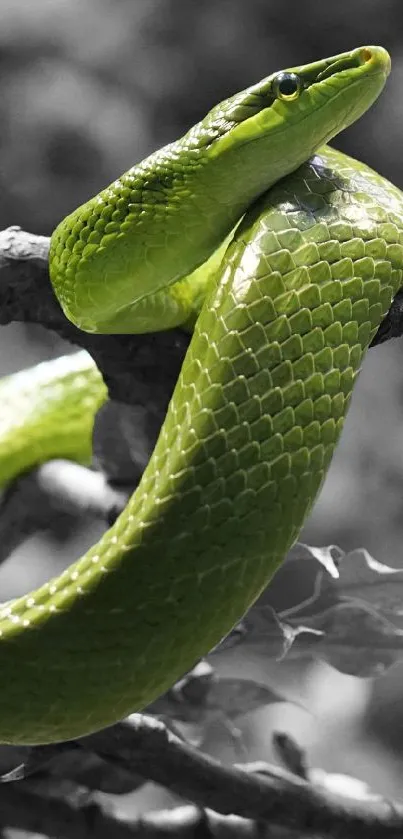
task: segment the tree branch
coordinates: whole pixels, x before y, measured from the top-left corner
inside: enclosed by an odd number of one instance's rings
[[[77,805],[66,801],[32,792],[29,787],[22,784],[18,787],[9,786],[0,790],[0,827],[17,829],[27,831],[33,834],[40,834],[56,837],[60,839],[86,839],[90,836],[95,836],[99,839],[111,839],[131,839],[142,834],[134,830],[132,826],[117,819],[113,813],[108,813],[98,804],[91,800]]]
[[[11,553],[30,536],[42,529],[57,528],[68,517],[90,515],[111,525],[127,503],[127,494],[111,486],[103,474],[66,460],[54,460],[46,463],[19,478],[6,491],[0,505],[0,564],[6,560]]]
[[[153,361],[157,360],[162,379],[166,374],[166,368],[176,363],[180,366],[189,341],[188,335],[179,330],[135,336],[106,336],[83,333],[67,321],[54,294],[49,280],[48,263],[49,238],[29,233],[16,226],[12,226],[0,232],[0,324],[7,324],[15,321],[39,324],[55,332],[62,338],[87,350],[93,357],[102,372],[106,362],[106,379],[115,359],[121,359],[126,369],[128,358],[134,362],[141,349],[144,355],[139,364],[143,365],[150,353],[154,356]],[[394,300],[372,343],[373,346],[403,334],[403,291],[399,291]],[[125,390],[121,383],[121,395]],[[113,356],[108,362],[107,355]]]
[[[345,797],[323,786],[316,785],[276,766],[260,763],[228,767],[188,745],[157,720],[145,715],[133,714],[126,721],[70,744],[62,744],[62,751],[79,746],[127,772],[164,786],[174,794],[191,801],[199,807],[211,809],[223,815],[233,815],[246,819],[263,820],[273,827],[283,827],[295,832],[300,839],[318,834],[324,839],[401,839],[403,832],[403,805],[390,802],[379,796],[358,799]],[[3,779],[15,780],[42,769],[58,756],[58,745],[32,748],[25,764]]]
[[[15,226],[0,232],[0,325],[15,322],[35,323],[55,332],[62,338],[87,350],[93,358],[104,378],[111,398],[132,405],[157,405],[161,423],[176,382],[189,341],[189,336],[180,329],[140,335],[95,335],[82,332],[66,319],[55,296],[49,279],[48,266],[49,239],[26,232]]]
[[[147,716],[134,714],[125,722],[84,738],[78,742],[100,756],[166,787],[176,794],[202,807],[208,807],[222,814],[234,814],[241,817],[268,821],[272,826],[276,825],[299,831],[299,836],[312,837],[313,832],[332,839],[399,839],[403,834],[403,805],[392,805],[381,798],[360,800],[344,798],[312,784],[280,768],[268,766],[266,775],[245,771],[245,767],[227,767],[185,743],[158,721]]]
[[[146,839],[196,839],[253,839],[280,839],[278,831],[267,825],[261,825],[258,835],[249,820],[234,816],[225,816],[190,805],[179,806],[172,809],[155,811],[133,818],[119,818],[90,796],[80,798],[74,802],[64,801],[54,796],[50,798],[46,795],[31,789],[29,784],[22,784],[17,788],[7,787],[0,791],[0,826],[66,839],[88,839],[88,836],[95,836],[99,839]],[[282,832],[281,839],[287,839]],[[297,838],[293,831],[293,837]]]
[[[180,329],[140,335],[91,335],[78,329],[66,319],[55,296],[49,279],[48,264],[49,239],[26,232],[15,226],[0,232],[0,325],[15,322],[34,323],[54,332],[67,341],[87,350],[93,358],[107,385],[111,401],[105,404],[97,414],[94,431],[94,453],[109,479],[121,483],[137,484],[156,442],[189,342],[189,335]]]

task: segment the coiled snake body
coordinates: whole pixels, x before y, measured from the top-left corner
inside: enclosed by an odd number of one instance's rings
[[[337,443],[362,357],[403,281],[403,202],[402,193],[367,167],[322,144],[360,115],[380,93],[389,70],[389,56],[380,48],[368,47],[273,76],[217,107],[180,141],[152,156],[63,222],[52,237],[50,267],[52,282],[66,314],[85,330],[108,332],[146,331],[196,320],[194,333],[158,442],[140,485],[116,523],[88,553],[57,578],[31,594],[4,605],[0,617],[0,741],[34,743],[67,739],[100,728],[147,704],[166,689],[226,634],[260,594],[299,532],[317,494]],[[1,382],[2,426],[0,465],[3,484],[38,462],[56,455],[88,459],[93,414],[106,395],[102,380],[87,356],[83,352]],[[246,211],[219,265],[224,248],[206,265],[206,298],[200,313],[200,272],[186,278],[218,248]],[[35,445],[27,445],[28,430]]]

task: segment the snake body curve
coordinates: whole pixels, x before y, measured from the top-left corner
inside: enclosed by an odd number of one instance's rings
[[[225,200],[214,211],[214,230],[206,233],[193,217],[190,252],[177,264],[175,232],[168,217],[165,228],[166,262],[174,300],[164,300],[159,248],[155,260],[150,231],[140,231],[138,245],[152,278],[135,295],[127,271],[129,245],[137,219],[130,218],[121,234],[105,226],[104,212],[108,191],[68,218],[55,233],[50,256],[52,280],[66,313],[88,329],[148,328],[147,299],[161,329],[166,311],[171,326],[180,304],[182,321],[191,314],[181,295],[190,274],[219,244],[258,195],[238,227],[204,302],[157,445],[139,486],[122,515],[95,547],[57,578],[31,594],[5,605],[0,614],[0,670],[5,688],[0,694],[0,741],[32,744],[72,738],[109,724],[144,706],[165,690],[230,630],[263,590],[299,532],[317,494],[338,440],[362,358],[403,279],[403,199],[401,193],[369,168],[321,144],[364,111],[381,90],[389,68],[385,52],[372,46],[291,71],[304,83],[298,92],[299,122],[295,122],[294,99],[281,102],[273,123],[273,91],[278,75],[262,86],[272,97],[252,126],[253,144],[247,143],[248,109],[256,106],[256,94],[237,101],[238,123],[223,131],[220,122],[212,180],[220,174],[221,153],[234,163],[237,152],[249,175],[245,201],[238,196],[227,214]],[[298,131],[298,151],[292,145],[282,170],[277,160],[276,178],[267,137],[259,152],[260,131],[276,138],[271,152],[280,152],[275,129],[280,120]],[[193,175],[189,209],[206,188],[207,166],[199,168],[190,142]],[[117,211],[106,224],[122,223],[119,213],[127,212],[127,189],[134,172],[117,183]],[[109,272],[122,292],[122,307],[113,313],[106,287]],[[95,373],[92,415],[106,391]],[[43,433],[40,459],[52,456]],[[113,271],[119,241],[122,275]],[[218,110],[208,118],[208,146]],[[70,456],[85,457],[89,447],[80,450],[78,445]],[[231,178],[224,169],[222,177],[228,190]],[[55,411],[63,396],[63,386],[54,402]],[[257,155],[260,181],[251,161]],[[180,169],[180,148],[172,156]],[[94,376],[92,365],[79,376]],[[70,363],[86,364],[82,354]],[[102,270],[100,291],[94,277]],[[199,126],[192,136],[204,139]]]

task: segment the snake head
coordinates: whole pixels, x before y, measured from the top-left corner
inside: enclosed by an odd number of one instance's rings
[[[357,119],[368,109],[382,91],[391,67],[390,57],[386,50],[378,46],[365,46],[314,63],[296,66],[272,74],[261,81],[213,108],[203,122],[210,134],[210,154],[212,158],[240,158],[244,167],[248,162],[248,154],[252,158],[251,171],[256,168],[257,159],[261,156],[266,159],[265,188],[306,161],[315,150]]]
[[[49,258],[50,274],[54,290],[67,317],[77,326],[89,332],[137,332],[167,328],[183,323],[190,314],[186,296],[189,286],[166,293],[166,288],[187,276],[214,254],[250,205],[274,183],[300,166],[324,143],[360,116],[380,94],[390,69],[390,58],[382,47],[362,47],[346,53],[270,75],[257,84],[217,105],[183,137],[151,155],[62,221],[52,235]]]

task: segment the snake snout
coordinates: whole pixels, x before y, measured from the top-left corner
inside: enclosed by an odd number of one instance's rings
[[[357,49],[357,65],[369,64],[371,69],[372,69],[376,72],[382,71],[386,77],[388,76],[391,70],[391,61],[389,53],[383,47],[375,46],[368,46]]]
[[[328,62],[323,70],[319,72],[314,81],[318,83],[343,71],[358,69],[365,66],[365,70],[371,73],[382,73],[385,77],[389,75],[391,68],[391,60],[389,54],[383,47],[375,46],[364,46],[338,56]]]

